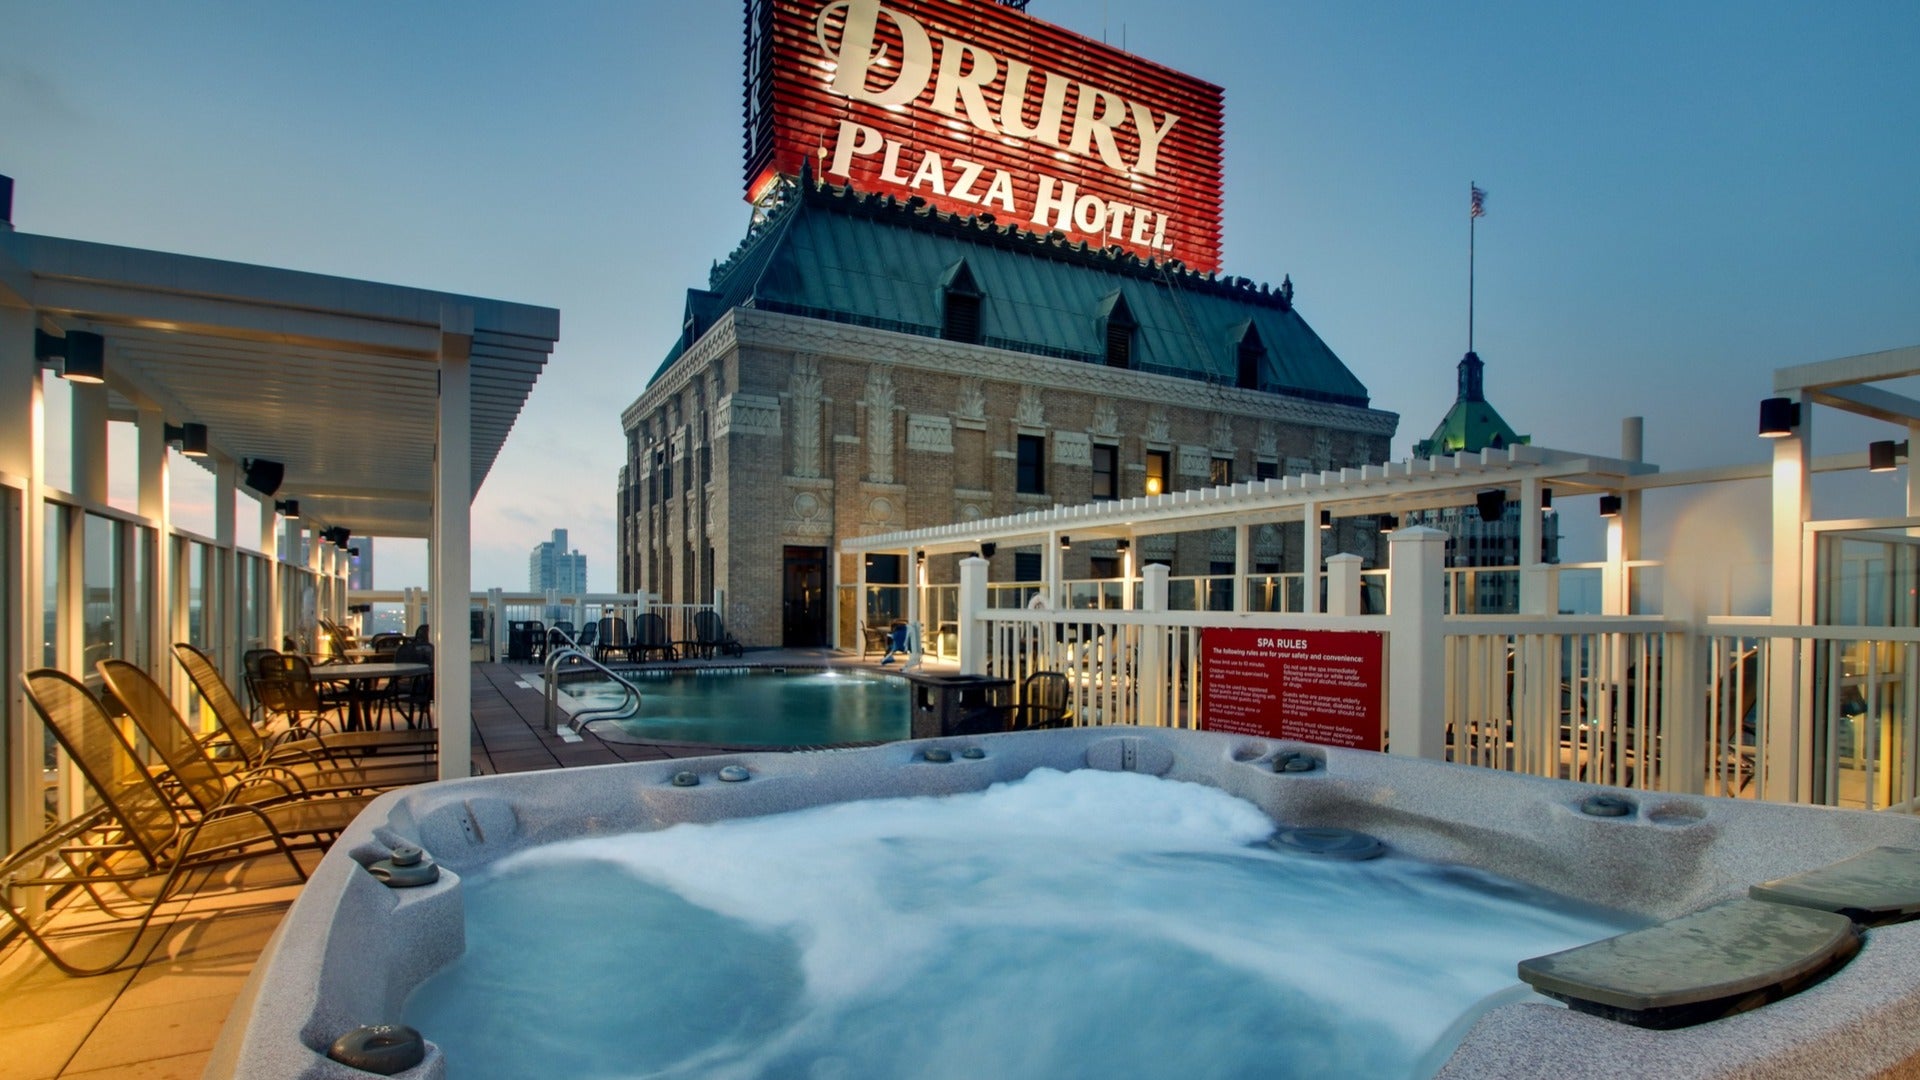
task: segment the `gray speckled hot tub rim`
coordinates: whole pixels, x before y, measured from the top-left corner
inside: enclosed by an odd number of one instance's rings
[[[1750,885],[1822,866],[1880,845],[1920,846],[1920,821],[1911,817],[1610,789],[1422,760],[1251,737],[1164,729],[1083,729],[909,741],[845,751],[744,753],[449,781],[386,794],[369,806],[324,859],[257,963],[229,1018],[205,1074],[209,1078],[348,1080],[367,1076],[326,1059],[324,1046],[356,1025],[396,1022],[408,992],[464,948],[459,875],[527,847],[570,837],[767,814],[851,799],[974,791],[1042,767],[1131,769],[1214,786],[1253,802],[1283,825],[1350,827],[1378,836],[1397,852],[1437,862],[1468,865],[1660,920],[1743,895]],[[1920,1076],[1920,922],[1870,929],[1861,953],[1828,980],[1760,1010],[1673,1032],[1645,1030],[1530,1001],[1496,1006],[1477,1020],[1438,1075],[1449,1080],[1490,1077],[1830,1077],[1880,1075],[1913,1059]],[[439,884],[389,891],[361,868],[399,839],[422,845],[446,870]],[[1581,801],[1607,789],[1635,801],[1635,813],[1614,819],[1582,815]],[[1270,763],[1282,751],[1306,752],[1324,763],[1312,772],[1275,774]],[[445,1062],[431,1046],[425,1062],[401,1075],[413,1080],[444,1077]],[[724,765],[744,766],[753,779],[727,784],[717,776]],[[698,773],[700,784],[676,788],[671,778],[683,770]],[[930,746],[951,750],[950,763],[924,760]]]

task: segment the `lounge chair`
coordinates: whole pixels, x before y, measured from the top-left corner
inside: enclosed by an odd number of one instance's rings
[[[245,761],[256,767],[272,763],[327,760],[343,766],[371,754],[431,755],[437,753],[437,734],[429,730],[339,732],[322,735],[292,729],[270,738],[257,731],[240,708],[210,659],[196,647],[184,642],[173,645],[175,656],[214,714],[235,749]]]
[[[80,682],[59,670],[44,668],[21,675],[28,703],[37,712],[100,801],[99,809],[47,833],[0,864],[0,878],[14,886],[82,886],[102,912],[114,918],[130,918],[100,892],[107,885],[141,909],[126,944],[105,964],[81,964],[59,954],[26,914],[13,906],[10,889],[0,889],[0,908],[56,967],[73,976],[101,974],[118,968],[131,955],[156,910],[187,872],[278,853],[302,882],[308,877],[288,843],[261,808],[232,802],[192,819],[176,807],[148,772],[98,699]],[[132,885],[159,876],[161,885],[147,897],[136,896]],[[48,874],[45,865],[56,858],[65,872]]]
[[[655,612],[637,616],[634,622],[634,632],[631,644],[632,653],[642,662],[655,654],[667,661],[677,661],[678,653],[672,641],[664,618]]]
[[[161,689],[137,666],[122,660],[101,660],[96,666],[110,696],[132,720],[166,768],[156,777],[179,796],[175,804],[196,818],[233,802],[261,807],[281,837],[306,839],[300,846],[325,848],[375,795],[364,784],[357,789],[310,787],[291,771],[273,766],[242,771],[224,771],[217,766]]]
[[[892,632],[891,627],[882,627],[862,622],[859,626],[862,644],[860,657],[864,661],[871,653],[878,652],[884,653],[890,645]]]
[[[704,657],[710,659],[718,652],[737,657],[744,654],[744,646],[726,630],[720,617],[716,612],[704,610],[695,613],[693,617],[694,638],[690,645]]]
[[[632,659],[632,647],[626,622],[622,619],[609,616],[601,618],[598,622],[598,637],[597,656],[612,659],[616,654],[623,659]]]

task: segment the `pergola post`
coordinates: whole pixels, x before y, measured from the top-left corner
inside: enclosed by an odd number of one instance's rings
[[[1806,619],[1805,591],[1811,587],[1805,528],[1811,513],[1811,481],[1812,403],[1795,393],[1800,412],[1799,422],[1789,435],[1773,439],[1772,502],[1772,558],[1771,621],[1782,626],[1798,625]],[[1793,801],[1810,794],[1811,756],[1797,753],[1802,743],[1800,727],[1810,726],[1811,687],[1803,683],[1793,638],[1775,636],[1768,641],[1765,727],[1762,774],[1758,784],[1760,797],[1769,801]]]
[[[1312,500],[1303,503],[1303,550],[1302,561],[1303,585],[1302,612],[1315,613],[1320,611],[1319,571],[1322,565],[1322,532],[1319,526],[1321,506]]]
[[[1232,611],[1244,613],[1249,610],[1250,530],[1251,526],[1243,522],[1235,527],[1234,577],[1233,582]]]
[[[1341,553],[1326,558],[1327,580],[1327,615],[1351,616],[1361,614],[1361,571],[1363,560],[1360,556],[1348,553]]]
[[[237,461],[223,454],[215,458],[215,550],[213,555],[216,565],[207,590],[210,611],[202,613],[209,630],[209,643],[216,663],[223,672],[238,671],[239,605],[236,584],[238,562],[236,532]]]
[[[474,318],[471,308],[442,307],[439,351],[439,386],[432,519],[431,635],[434,647],[435,713],[439,736],[439,773],[442,779],[469,776],[471,769],[471,667],[467,610],[470,585],[471,497],[471,352]]]
[[[34,358],[35,313],[29,308],[0,304],[0,471],[19,484],[18,533],[11,545],[0,544],[0,552],[10,548],[11,562],[1,569],[17,585],[10,611],[0,614],[22,630],[0,660],[1,693],[5,698],[5,780],[8,850],[18,850],[40,832],[43,823],[41,765],[43,737],[27,703],[17,674],[41,663],[43,595],[44,481],[44,407],[40,374]],[[0,525],[13,527],[12,508],[0,504]],[[0,302],[8,294],[0,289]]]
[[[1169,717],[1167,696],[1168,680],[1166,649],[1167,629],[1149,624],[1140,626],[1140,661],[1137,675],[1136,702],[1140,723],[1145,726],[1168,726]],[[1141,573],[1142,585],[1141,610],[1147,612],[1162,612],[1167,611],[1169,566],[1156,562],[1144,566]]]
[[[1443,590],[1446,533],[1420,525],[1397,530],[1389,539],[1389,683],[1388,700],[1389,752],[1398,755],[1443,759],[1445,752],[1445,671]]]
[[[989,561],[972,554],[961,560],[959,566],[958,612],[960,673],[964,675],[981,675],[985,673],[987,629],[982,617],[988,606],[987,587]]]

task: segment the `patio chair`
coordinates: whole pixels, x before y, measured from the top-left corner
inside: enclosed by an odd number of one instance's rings
[[[407,635],[395,632],[384,632],[375,635],[370,639],[369,646],[376,655],[376,659],[383,662],[390,661],[401,645],[410,640]]]
[[[611,658],[616,654],[625,659],[632,660],[632,645],[625,620],[613,617],[603,617],[598,622],[598,653],[600,657]]]
[[[583,650],[597,654],[599,624],[595,622],[588,622],[583,626],[576,639],[576,645]]]
[[[547,646],[549,651],[574,644],[576,631],[573,623],[568,620],[557,620],[548,631],[548,641]]]
[[[667,661],[678,661],[678,653],[671,639],[666,622],[662,616],[656,613],[638,615],[635,620],[631,649],[642,662],[650,656],[657,655]]]
[[[75,977],[115,971],[133,952],[155,912],[188,872],[278,853],[303,882],[308,877],[292,849],[261,808],[240,803],[226,804],[192,820],[175,807],[142,764],[99,700],[82,683],[57,669],[43,668],[21,675],[27,701],[65,751],[99,801],[99,809],[47,833],[0,864],[0,879],[13,886],[82,887],[104,914],[117,919],[134,918],[101,893],[109,885],[119,893],[121,906],[130,902],[140,910],[126,944],[105,964],[81,963],[61,955],[25,912],[14,907],[10,889],[0,889],[0,909],[57,968]],[[131,887],[158,876],[159,887],[143,898]],[[64,873],[46,873],[46,864],[57,858]]]
[[[718,613],[708,610],[695,612],[693,617],[694,639],[692,643],[702,656],[710,659],[718,652],[737,657],[744,654],[744,646],[727,631]]]
[[[861,651],[860,656],[863,661],[873,652],[885,652],[889,646],[892,632],[890,628],[885,628],[861,622],[859,628],[861,639]]]
[[[271,763],[328,761],[341,768],[374,753],[431,755],[437,752],[437,736],[429,731],[359,732],[335,732],[322,735],[290,729],[270,738],[255,729],[232,696],[211,660],[193,645],[182,642],[173,644],[174,655],[213,712],[234,748],[246,762],[256,767]]]
[[[299,846],[324,849],[375,795],[364,790],[309,787],[290,771],[272,766],[238,772],[220,770],[161,689],[137,666],[123,660],[101,660],[96,666],[109,694],[133,721],[166,770],[154,777],[179,796],[175,804],[194,818],[234,802],[261,807],[282,838],[306,838]]]
[[[427,674],[396,679],[391,701],[394,706],[406,719],[408,732],[430,732],[435,727],[432,709],[435,695],[434,677],[430,670]],[[434,646],[421,642],[408,642],[401,647],[395,658],[395,663],[419,663],[428,665],[430,669],[434,663]]]

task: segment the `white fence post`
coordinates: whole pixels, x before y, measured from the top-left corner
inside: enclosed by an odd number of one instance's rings
[[[1136,693],[1139,723],[1144,726],[1167,726],[1167,667],[1165,644],[1172,629],[1150,623],[1140,627],[1139,662],[1136,678]],[[1142,569],[1141,611],[1162,612],[1167,611],[1169,567],[1162,563],[1150,563]],[[1196,717],[1194,727],[1200,726]]]
[[[1389,540],[1391,574],[1389,580],[1388,728],[1391,754],[1441,759],[1445,756],[1445,696],[1446,688],[1443,587],[1446,533],[1428,527],[1412,526],[1392,533]]]
[[[957,619],[960,674],[981,675],[986,672],[987,629],[982,617],[987,608],[987,591],[988,561],[977,556],[969,556],[958,563],[960,576]]]
[[[1326,558],[1327,576],[1327,611],[1328,615],[1352,616],[1361,614],[1361,577],[1362,557],[1349,553],[1341,553]]]
[[[486,605],[488,613],[488,625],[491,638],[488,655],[489,661],[497,661],[507,656],[508,629],[503,588],[495,587],[488,590],[486,596]]]

